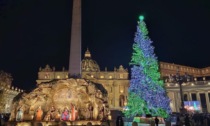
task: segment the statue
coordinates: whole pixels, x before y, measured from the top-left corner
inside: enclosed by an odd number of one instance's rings
[[[75,105],[75,120],[79,120],[79,115],[78,112],[79,114],[78,109]]]
[[[104,112],[100,111],[98,117],[99,120],[102,120],[103,118],[103,113]]]
[[[49,111],[44,118],[44,121],[50,121],[51,120]]]
[[[44,119],[46,121],[55,121],[56,115],[56,111],[54,107],[55,106],[52,106],[45,116]]]
[[[75,105],[73,104],[71,104],[71,121],[75,121],[76,117]]]
[[[23,109],[24,108],[20,107],[17,112],[16,117],[16,121],[23,121]]]
[[[91,121],[93,118],[93,109],[94,109],[92,105],[90,103],[88,110],[89,108],[90,116]]]
[[[39,106],[36,112],[35,117],[36,122],[37,121],[41,121],[42,119],[43,112],[41,106]]]
[[[105,107],[103,103],[103,107],[102,105],[100,112],[101,110],[102,118],[103,120],[105,117]]]
[[[50,110],[50,120],[53,121],[55,120],[55,109],[53,105]]]
[[[85,116],[85,120],[88,120],[89,118],[89,112],[88,108],[85,108],[85,114],[86,112]]]
[[[69,109],[68,111],[67,107],[65,107],[63,113],[62,111],[61,120],[66,121],[68,121],[70,118]]]
[[[99,113],[98,104],[94,103],[93,112],[93,119],[95,120],[99,119],[98,118]]]

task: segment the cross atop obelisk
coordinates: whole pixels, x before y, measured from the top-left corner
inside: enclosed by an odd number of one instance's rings
[[[72,18],[71,35],[70,50],[69,68],[69,75],[72,76],[77,76],[81,74],[81,43],[81,0],[73,0],[73,3]]]

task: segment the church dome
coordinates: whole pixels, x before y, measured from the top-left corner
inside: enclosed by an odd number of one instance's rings
[[[83,72],[86,72],[84,71],[89,72],[96,72],[100,71],[100,70],[99,66],[95,60],[91,59],[91,54],[89,50],[87,49],[86,53],[85,51],[84,59],[82,60],[81,67]]]

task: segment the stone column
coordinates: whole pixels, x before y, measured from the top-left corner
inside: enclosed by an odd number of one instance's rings
[[[198,92],[196,92],[196,98],[198,102],[199,100],[200,104],[201,105],[200,97],[200,93]],[[202,106],[199,107],[201,107],[201,111],[203,111],[202,108]]]
[[[180,99],[178,97],[178,92],[174,92],[175,104],[174,103],[176,111],[177,112],[181,111],[179,110],[180,106]]]
[[[175,92],[168,92],[167,94],[168,96],[171,100],[172,106],[170,106],[172,110],[172,112],[177,112],[176,107],[176,101],[175,96]]]
[[[118,91],[119,93],[119,87],[117,83],[115,82],[114,81],[113,86],[114,87],[113,92],[114,99],[113,102],[114,102],[113,105],[114,107],[118,107],[119,105],[118,100],[119,102],[119,98],[116,96],[120,96],[119,95]]]
[[[76,76],[81,74],[81,43],[81,0],[73,0],[73,4],[72,17],[71,34],[70,51],[69,68],[69,72],[70,76],[72,76],[76,75]]]
[[[197,101],[200,101],[200,93],[198,92],[196,92],[196,97]]]
[[[192,101],[192,96],[190,92],[188,92],[189,96],[189,101]]]
[[[208,92],[206,90],[205,94],[207,107],[207,111],[210,112],[210,105]]]

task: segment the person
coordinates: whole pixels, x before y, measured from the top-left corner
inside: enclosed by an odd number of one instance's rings
[[[0,114],[0,125],[3,126],[4,124],[4,119],[3,114]]]
[[[155,120],[155,125],[158,126],[159,122],[159,120],[156,115]]]
[[[185,126],[190,126],[190,122],[189,117],[190,116],[186,115],[185,120]]]
[[[176,122],[176,126],[179,126],[181,123],[179,115],[178,114]]]
[[[124,125],[122,117],[119,115],[118,114],[116,121],[116,126],[123,126]]]

